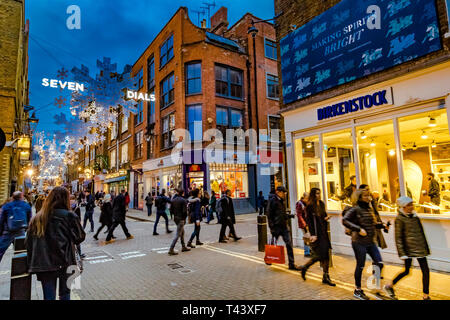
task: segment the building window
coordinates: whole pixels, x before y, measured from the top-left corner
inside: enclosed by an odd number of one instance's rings
[[[141,89],[143,86],[143,68],[141,68],[139,72],[136,75],[137,82],[138,88],[139,89]]]
[[[268,58],[275,60],[277,60],[277,46],[276,42],[265,38],[265,56]]]
[[[111,141],[115,139],[117,136],[117,125],[115,121],[114,121],[111,127],[110,132]]]
[[[162,119],[162,149],[171,148],[174,144],[173,130],[175,129],[175,114],[173,113]]]
[[[171,35],[162,45],[160,49],[160,69],[166,65],[173,57],[174,56],[173,51],[173,35]]]
[[[94,145],[92,148],[91,146],[90,153],[90,161],[94,160],[96,155],[95,149]]]
[[[128,161],[128,143],[124,143],[126,144],[121,145],[121,164],[127,163]]]
[[[229,67],[218,65],[216,65],[215,68],[216,90],[216,94],[220,96],[242,99],[243,97],[243,71]]]
[[[154,60],[154,56],[152,56],[148,61],[148,88],[149,90],[153,88],[155,85],[155,69]]]
[[[210,168],[211,190],[219,195],[225,192],[227,189],[231,191],[231,197],[236,199],[249,197],[248,190],[248,172],[247,165],[243,164],[210,164]]]
[[[136,133],[134,139],[134,159],[139,159],[142,157],[143,143],[143,131],[139,131],[141,132]]]
[[[201,63],[197,62],[199,63],[192,63],[186,64],[186,94],[194,94],[201,93],[202,89],[201,76]]]
[[[233,138],[227,136],[227,129],[236,129],[243,128],[243,114],[240,110],[228,107],[221,107],[217,106],[216,109],[216,128],[222,132],[222,137],[224,141]]]
[[[116,151],[114,148],[110,153],[110,168],[112,168],[116,167]]]
[[[271,141],[276,142],[280,142],[281,140],[281,130],[280,117],[278,116],[268,116],[269,128],[269,134]],[[275,130],[278,130],[278,134],[276,134],[277,131]]]
[[[202,127],[202,106],[200,105],[194,105],[192,106],[188,106],[187,109],[187,125],[189,132],[191,141],[202,141],[203,136]]]
[[[154,156],[155,144],[155,140],[153,134],[147,142],[147,159],[152,159]]]
[[[124,114],[122,118],[122,122],[121,131],[123,133],[127,131],[128,129],[128,124],[129,116],[128,116]]]
[[[267,84],[267,97],[273,99],[278,99],[279,97],[279,81],[278,77],[273,75],[267,74],[266,78]]]
[[[154,124],[155,122],[155,101],[149,101],[148,103],[147,101],[148,109],[148,124]],[[152,91],[151,90],[150,95],[153,95],[154,93],[154,91]]]
[[[134,114],[134,125],[136,126],[143,122],[143,101],[141,100],[136,106],[136,110],[137,109],[135,116]]]
[[[174,102],[174,74],[172,73],[161,82],[161,110],[165,108]]]

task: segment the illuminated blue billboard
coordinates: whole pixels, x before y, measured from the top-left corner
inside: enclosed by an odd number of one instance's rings
[[[441,49],[441,44],[435,4],[435,0],[344,0],[296,30],[289,34],[280,41],[283,96],[285,105],[295,101],[334,87],[386,69]]]

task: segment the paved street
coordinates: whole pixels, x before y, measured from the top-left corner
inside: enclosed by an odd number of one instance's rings
[[[214,220],[211,225],[202,224],[201,239],[205,245],[175,256],[168,256],[167,252],[173,235],[164,233],[164,223],[158,226],[159,236],[152,236],[153,222],[127,219],[127,226],[136,239],[126,240],[120,227],[115,233],[117,240],[114,244],[104,245],[102,241],[95,241],[92,237],[93,233],[89,233],[81,248],[86,255],[84,263],[85,269],[81,277],[81,290],[72,291],[72,299],[92,300],[113,299],[139,300],[156,299],[181,300],[187,299],[196,300],[272,299],[301,300],[343,300],[352,299],[354,262],[352,257],[333,256],[335,266],[330,270],[331,276],[339,284],[335,289],[321,284],[321,272],[318,265],[312,267],[306,282],[301,279],[298,272],[288,270],[286,266],[266,266],[263,261],[264,254],[257,252],[256,215],[238,216],[237,233],[244,238],[240,242],[217,243],[219,227]],[[436,299],[450,299],[450,275],[433,272],[431,276],[431,296]],[[420,299],[420,270],[413,270],[413,276],[405,280],[397,291],[401,299]],[[9,299],[9,274],[12,252],[10,247],[0,265],[0,299]],[[33,299],[42,299],[40,284],[33,276]],[[395,266],[386,268],[385,277],[388,278],[401,268]],[[128,215],[144,219],[148,219],[144,213],[132,210]],[[305,262],[301,250],[296,249],[296,264]],[[193,231],[193,225],[187,225],[186,230],[187,236]],[[95,224],[99,220],[97,210],[95,216]],[[100,240],[104,240],[106,234],[100,234]],[[172,220],[170,229],[175,229]]]

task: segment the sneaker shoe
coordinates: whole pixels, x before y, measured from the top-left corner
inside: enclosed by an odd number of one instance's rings
[[[129,235],[131,236],[127,237],[127,241],[128,240],[134,239],[134,236],[133,235]]]
[[[362,300],[370,300],[370,298],[369,297],[365,295],[364,291],[361,289],[355,289],[354,293],[354,297],[359,299]]]
[[[193,246],[192,243],[188,243],[187,245],[187,247],[194,248],[195,248],[194,244]]]
[[[201,246],[201,245],[205,244],[199,241],[197,241],[196,244],[197,245]]]
[[[95,235],[94,234],[93,238],[98,241],[98,237]]]
[[[171,230],[167,230],[166,233],[169,233],[167,234],[174,232]]]
[[[219,239],[219,243],[229,243],[224,239],[220,240]]]
[[[395,294],[394,289],[385,285],[383,288],[384,292],[388,295],[389,298],[397,300],[397,298]]]
[[[110,240],[106,241],[105,240],[104,244],[110,244],[116,241],[113,239]]]
[[[171,250],[167,253],[172,256],[174,255],[178,255],[178,252],[173,251],[175,250]]]
[[[234,240],[235,241],[241,240],[243,238],[241,237],[235,237]]]
[[[190,249],[186,247],[182,247],[182,251],[181,249],[182,252],[187,252],[191,250],[192,249]]]
[[[154,237],[155,236],[159,235],[159,233],[155,232],[153,232]]]

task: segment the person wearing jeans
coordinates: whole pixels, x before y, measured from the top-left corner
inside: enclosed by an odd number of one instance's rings
[[[423,297],[424,300],[431,300],[429,293],[430,272],[429,269],[426,256],[430,255],[430,251],[421,221],[414,210],[413,200],[408,197],[401,197],[396,200],[400,209],[395,221],[395,238],[399,257],[404,260],[405,270],[396,276],[392,282],[384,286],[384,289],[391,298],[396,299],[395,293],[393,287],[397,283],[404,277],[408,275],[412,264],[412,259],[415,258],[418,260],[422,273]]]
[[[165,220],[166,231],[167,233],[171,233],[172,232],[169,228],[169,220],[166,212],[166,208],[168,203],[170,204],[171,203],[170,199],[166,196],[165,195],[166,190],[162,188],[161,194],[156,198],[155,202],[157,213],[156,211],[157,216],[154,224],[153,235],[159,235],[157,232],[157,227],[160,219],[162,216]]]
[[[369,191],[366,189],[359,189],[352,195],[353,201],[356,205],[347,211],[343,218],[343,222],[344,226],[351,230],[352,244],[356,260],[356,265],[354,274],[355,282],[355,286],[354,297],[355,297],[361,300],[371,300],[365,294],[361,288],[361,279],[367,254],[371,257],[375,265],[379,266],[380,272],[380,276],[383,267],[382,258],[377,246],[377,229],[382,229],[385,227],[382,223],[378,221],[371,205],[371,199]]]
[[[70,290],[67,285],[68,274],[64,271],[60,271],[56,273],[56,275],[52,272],[48,273],[44,272],[37,275],[37,279],[42,282],[41,283],[43,291],[44,300],[56,300],[56,295],[57,281],[59,281],[59,300],[70,300]]]
[[[95,199],[93,195],[88,191],[86,191],[86,209],[84,217],[83,228],[84,230],[86,227],[88,219],[89,220],[91,227],[91,232],[94,232],[94,224],[93,217],[95,205]]]
[[[178,253],[174,251],[175,246],[179,238],[182,245],[182,252],[190,251],[190,249],[185,246],[184,237],[184,226],[186,221],[187,215],[187,201],[183,197],[185,190],[179,189],[176,194],[172,201],[170,209],[171,213],[174,217],[174,221],[177,226],[176,233],[169,250],[168,255],[177,255]]]
[[[188,199],[190,208],[191,208],[190,212],[191,220],[195,222],[194,230],[187,244],[187,247],[195,248],[196,247],[192,245],[192,241],[196,238],[196,245],[203,245],[199,238],[200,232],[200,228],[201,230],[200,224],[202,220],[201,207],[201,201],[199,197],[199,191],[198,189],[194,189],[191,194],[191,197]]]
[[[309,199],[309,193],[305,192],[301,198],[296,204],[296,212],[298,223],[298,227],[302,230],[304,236],[308,231],[306,220],[306,209]],[[304,256],[306,257],[310,257],[310,248],[308,245],[304,244]]]

